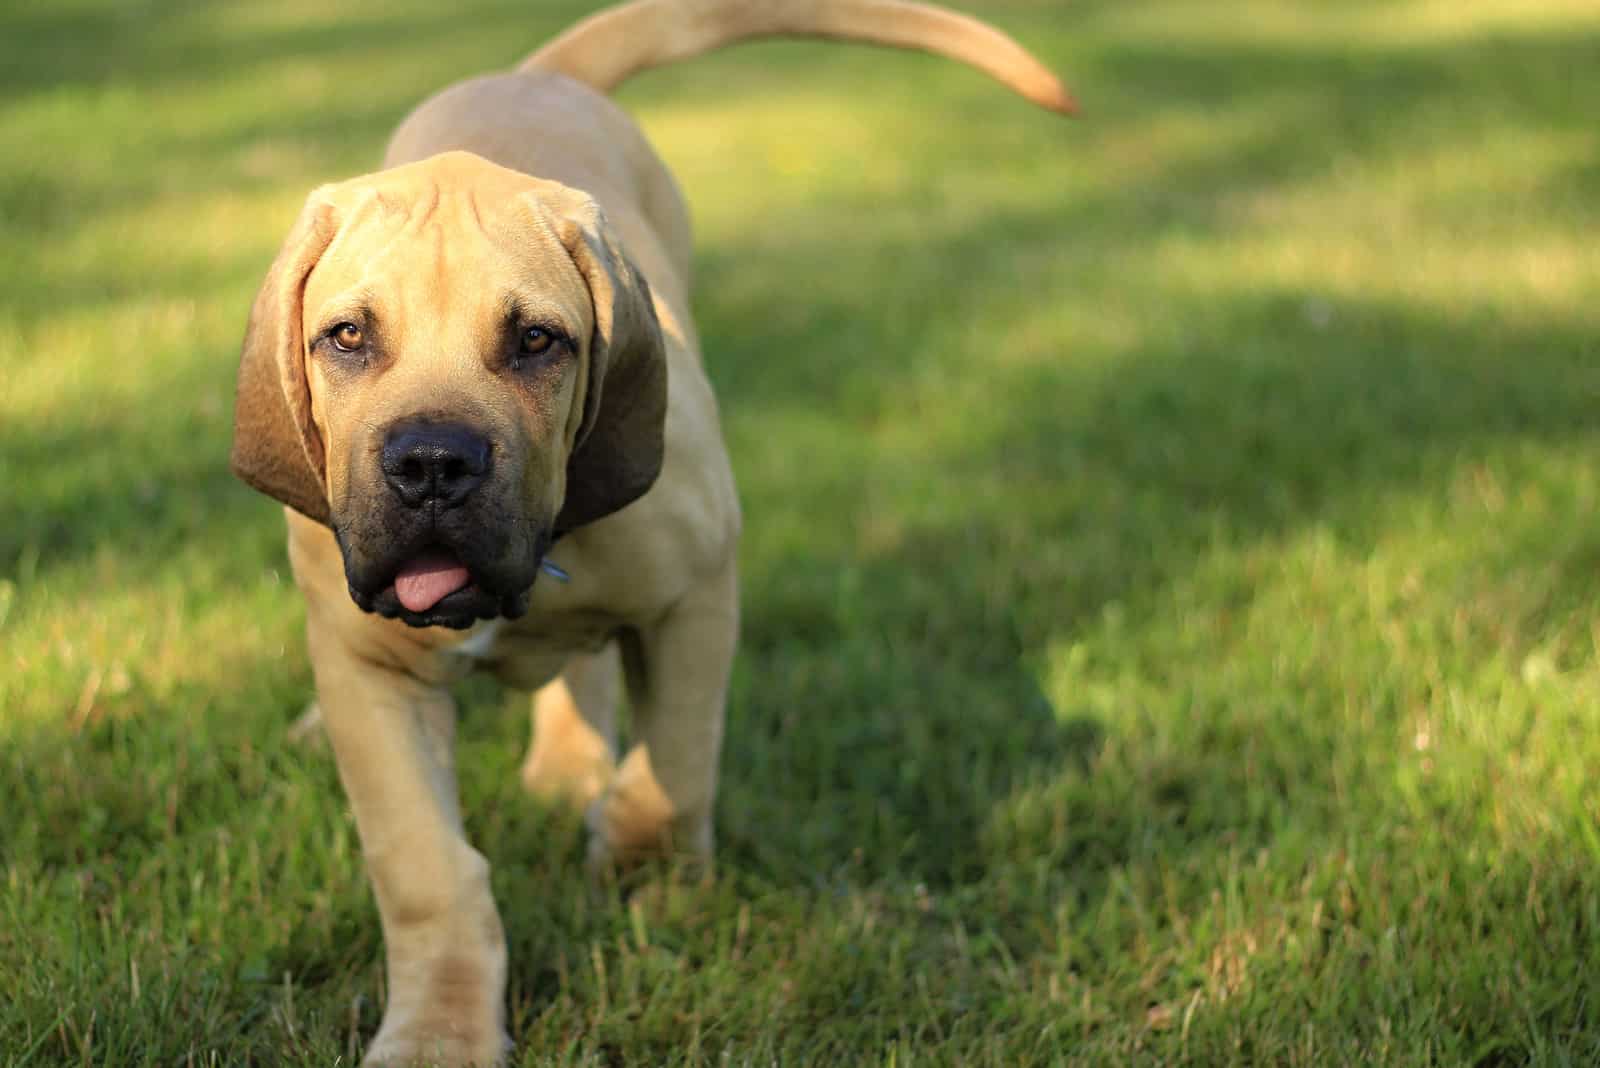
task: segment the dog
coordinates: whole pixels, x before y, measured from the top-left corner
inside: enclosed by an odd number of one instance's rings
[[[907,0],[638,0],[584,19],[512,71],[464,81],[423,102],[394,132],[381,171],[313,191],[256,296],[241,350],[231,468],[247,483],[285,505],[291,568],[304,600],[317,703],[356,822],[385,937],[388,1003],[365,1064],[493,1064],[505,1056],[506,949],[484,858],[464,837],[454,778],[452,682],[479,668],[534,693],[534,741],[522,769],[527,788],[585,812],[591,862],[600,868],[658,854],[709,858],[724,706],[738,626],[736,555],[742,516],[690,313],[691,230],[679,189],[634,123],[604,95],[634,73],[754,37],[817,36],[926,50],[975,66],[1039,106],[1070,114],[1075,104],[1058,80],[1016,42],[978,20]],[[633,745],[618,762],[613,715],[625,688],[631,706]]]

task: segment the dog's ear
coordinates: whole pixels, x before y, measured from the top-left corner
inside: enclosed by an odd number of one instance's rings
[[[564,503],[554,526],[557,535],[607,516],[642,496],[656,480],[662,466],[667,395],[667,370],[663,340],[647,282],[620,249],[598,204],[589,195],[551,182],[537,199],[554,213],[554,228],[588,286],[595,314],[581,422],[568,462]]]
[[[234,436],[230,464],[235,474],[251,486],[325,525],[331,521],[325,486],[325,460],[322,444],[313,424],[306,366],[306,343],[303,331],[303,296],[308,276],[332,240],[337,227],[334,206],[318,191],[311,196],[272,265],[254,301],[243,343],[237,381]]]

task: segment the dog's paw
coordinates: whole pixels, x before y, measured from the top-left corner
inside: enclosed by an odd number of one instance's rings
[[[686,818],[678,813],[653,772],[647,748],[638,745],[629,752],[610,781],[609,787],[589,810],[590,840],[587,865],[594,876],[655,859],[672,859],[708,864],[713,846],[710,812]]]
[[[437,1035],[421,1037],[387,1036],[380,1032],[368,1049],[361,1063],[364,1068],[495,1068],[504,1064],[511,1049],[510,1039],[501,1032],[475,1040],[453,1035]]]
[[[566,806],[581,814],[602,795],[614,777],[615,769],[609,747],[601,736],[581,720],[575,718],[552,732],[547,725],[541,727],[522,768],[521,777],[524,788],[532,795],[550,804]]]
[[[511,1047],[503,1025],[504,951],[486,961],[469,954],[447,954],[441,959],[401,969],[399,973],[407,976],[405,987],[391,989],[391,998],[382,1024],[367,1050],[362,1063],[367,1068],[433,1068],[488,1068],[502,1064]],[[391,984],[396,979],[396,962],[391,958]]]

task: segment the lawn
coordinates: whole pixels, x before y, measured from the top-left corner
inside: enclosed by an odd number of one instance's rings
[[[510,1024],[520,1065],[1597,1064],[1600,1054],[1600,13],[1591,0],[973,0],[1069,78],[1089,117],[1069,124],[942,60],[812,43],[757,44],[637,80],[620,95],[681,178],[698,225],[697,314],[746,506],[743,640],[729,712],[716,884],[631,895],[585,883],[578,829],[524,797],[515,774],[527,732],[526,697],[478,682],[464,688],[461,771],[469,831],[491,862],[511,949]],[[234,364],[250,296],[310,187],[373,168],[392,124],[435,87],[515,60],[587,9],[573,0],[373,3],[10,0],[0,12],[0,990],[0,1064],[350,1065],[384,1002],[378,922],[331,759],[285,736],[311,689],[278,509],[227,474]]]

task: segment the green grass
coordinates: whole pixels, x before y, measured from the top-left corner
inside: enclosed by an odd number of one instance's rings
[[[820,45],[760,44],[644,78],[621,94],[684,182],[700,233],[697,311],[746,503],[744,638],[730,707],[715,888],[628,902],[584,884],[577,830],[523,798],[514,773],[527,733],[524,698],[478,683],[465,690],[461,771],[470,832],[491,860],[512,952],[509,1019],[522,1065],[1596,1064],[1600,1055],[1600,18],[1589,0],[1009,1],[980,9],[1067,73],[1092,118],[1063,124],[945,62]],[[454,78],[508,64],[581,12],[572,0],[385,5],[12,0],[0,14],[0,954],[0,1063],[33,1065],[350,1064],[381,1015],[380,932],[333,767],[284,737],[311,686],[277,510],[226,473],[234,357],[252,291],[310,186],[370,169],[405,109]]]

